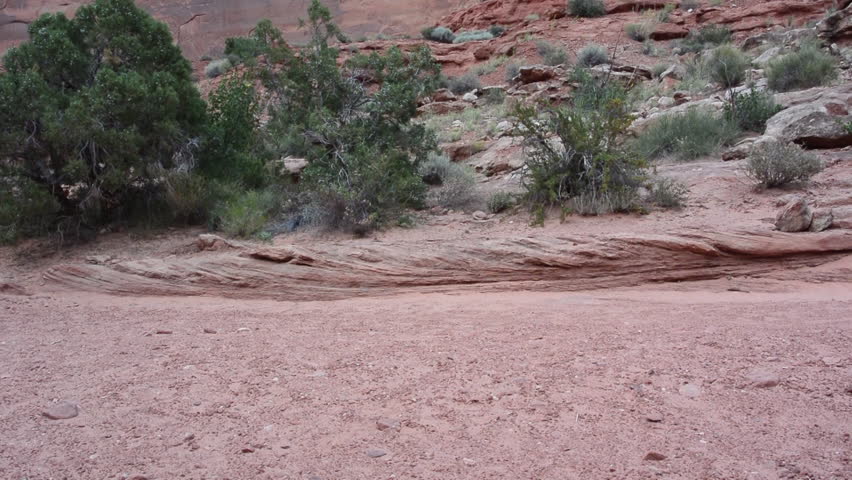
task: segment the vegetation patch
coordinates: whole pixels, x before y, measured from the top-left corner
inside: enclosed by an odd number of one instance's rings
[[[749,176],[767,188],[781,187],[788,184],[805,182],[822,170],[823,166],[819,159],[813,154],[806,151],[796,144],[776,141],[762,143],[754,148],[749,157],[746,172]]]
[[[602,16],[606,15],[606,8],[603,0],[569,0],[568,5],[568,10],[571,15],[589,18]]]
[[[777,104],[771,94],[753,89],[744,93],[732,92],[729,100],[725,106],[725,116],[731,121],[736,124],[743,130],[762,134],[765,130],[766,124],[769,119],[783,109]]]
[[[723,146],[729,145],[739,136],[739,127],[723,115],[717,115],[698,108],[692,108],[681,114],[667,114],[648,127],[637,140],[636,147],[647,158],[660,158],[670,154],[679,160],[692,160],[715,153]]]
[[[768,84],[771,89],[780,92],[810,88],[827,84],[837,77],[837,71],[834,59],[828,54],[819,49],[817,45],[809,43],[802,47],[799,51],[785,55],[769,63],[767,71]]]

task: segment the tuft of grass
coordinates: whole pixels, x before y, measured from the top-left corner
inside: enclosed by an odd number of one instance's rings
[[[446,88],[447,88],[457,95],[462,95],[465,93],[481,88],[482,84],[476,74],[472,72],[470,72],[458,77],[448,77],[446,80]]]
[[[628,37],[636,41],[643,42],[649,39],[654,27],[652,23],[646,22],[641,23],[633,23],[625,25],[625,32],[627,33]]]
[[[709,70],[711,79],[718,84],[725,88],[731,88],[740,85],[745,79],[745,73],[750,64],[750,62],[746,55],[736,47],[729,44],[721,46],[714,50],[707,62],[707,67]]]
[[[448,156],[430,153],[426,161],[421,164],[419,170],[424,182],[434,186],[427,195],[427,203],[432,206],[440,206],[454,208],[466,205],[473,199],[475,179],[472,169],[467,166],[451,162]]]
[[[777,141],[773,141],[760,144],[753,149],[749,157],[746,169],[746,174],[767,188],[781,187],[788,184],[805,182],[823,169],[823,165],[817,157],[796,144]]]
[[[736,139],[740,132],[736,124],[723,115],[716,115],[697,108],[692,108],[681,114],[669,114],[662,117],[643,132],[637,140],[636,145],[637,150],[647,158],[660,158],[670,154],[679,160],[686,161],[695,159],[715,153],[722,147],[729,145]]]
[[[220,202],[213,210],[213,219],[218,228],[229,236],[240,237],[248,237],[256,235],[267,225],[278,207],[277,197],[272,190],[249,190]]]
[[[487,204],[487,208],[490,213],[497,214],[507,210],[515,205],[516,203],[515,195],[508,192],[494,192],[488,200]]]
[[[649,202],[660,207],[668,209],[681,208],[684,206],[688,196],[689,190],[686,185],[671,178],[663,177],[655,180],[650,186],[650,194],[648,198]]]
[[[544,63],[551,66],[565,65],[568,61],[568,54],[563,48],[555,46],[543,40],[536,41],[536,48]]]
[[[828,84],[838,76],[834,59],[828,54],[819,49],[817,45],[809,43],[802,47],[799,51],[785,55],[769,63],[767,74],[768,84],[771,89],[780,92],[809,88]]]
[[[435,41],[442,43],[453,43],[455,36],[452,30],[445,27],[440,26],[436,27],[427,27],[420,31],[424,39]]]
[[[452,43],[457,44],[473,41],[490,40],[494,38],[493,34],[486,30],[475,30],[473,31],[469,31],[459,32],[455,37]]]
[[[589,18],[598,17],[606,15],[606,8],[603,0],[569,0],[568,5],[568,9],[569,13],[575,16]]]
[[[501,25],[495,25],[497,24],[490,26],[488,30],[491,35],[495,38],[499,37],[505,34],[507,28]]]
[[[582,48],[577,54],[577,65],[585,67],[590,67],[602,64],[609,63],[610,59],[606,47],[598,44],[589,44]]]
[[[773,95],[753,89],[745,93],[740,93],[732,92],[731,97],[725,106],[725,116],[730,120],[737,124],[741,129],[758,133],[764,133],[767,121],[778,112],[782,110],[782,107],[775,103]]]
[[[697,30],[691,30],[687,37],[675,44],[680,48],[682,53],[697,53],[709,48],[730,42],[732,34],[728,27],[714,25],[710,25]]]
[[[670,66],[671,65],[661,63],[653,66],[651,70],[654,78],[659,78]]]
[[[226,73],[233,68],[232,62],[227,57],[222,59],[216,60],[209,63],[205,68],[205,75],[209,78],[215,78],[220,76]]]
[[[531,22],[538,21],[540,18],[541,17],[537,14],[533,13],[526,16],[524,20],[527,22]]]
[[[493,57],[486,62],[475,66],[471,70],[471,72],[478,76],[482,76],[490,74],[496,71],[498,67],[499,67],[505,63],[508,57],[504,56],[496,56],[498,57]]]
[[[510,63],[506,65],[505,72],[505,78],[507,82],[511,83],[513,80],[519,73],[520,66],[515,63]]]

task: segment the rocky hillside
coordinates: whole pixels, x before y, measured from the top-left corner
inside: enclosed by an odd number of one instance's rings
[[[306,10],[309,0],[276,0],[272,1],[254,0],[141,0],[137,2],[171,27],[173,34],[187,56],[194,60],[199,56],[220,50],[225,38],[245,34],[262,18],[270,18],[292,41],[301,38],[298,28],[298,19]],[[346,33],[356,38],[364,34],[414,34],[421,27],[451,12],[459,6],[460,0],[410,0],[403,2],[391,0],[335,0],[327,3],[334,13],[336,21]],[[85,0],[0,0],[0,52],[26,38],[27,25],[43,13],[58,12],[73,13]]]

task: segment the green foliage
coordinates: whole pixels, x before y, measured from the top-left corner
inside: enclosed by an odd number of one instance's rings
[[[59,206],[55,199],[40,185],[23,177],[0,177],[0,245],[14,242],[22,237],[41,235],[47,232],[54,220],[55,215],[59,210]]]
[[[585,17],[589,18],[602,16],[606,14],[606,9],[603,0],[569,0],[568,7],[570,14],[580,17]]]
[[[749,157],[746,169],[746,174],[768,188],[780,187],[792,183],[805,182],[823,169],[822,163],[816,156],[795,144],[778,141],[762,143],[754,148]]]
[[[445,27],[437,26],[439,27],[429,27],[422,30],[421,33],[424,39],[445,43],[453,43],[455,36],[452,30]]]
[[[636,145],[639,152],[648,158],[659,158],[667,155],[671,155],[680,160],[691,160],[714,153],[723,146],[731,144],[740,133],[735,123],[722,116],[709,113],[703,109],[693,108],[682,114],[667,114],[648,127],[639,137]]]
[[[215,229],[220,230],[230,236],[237,237],[250,237],[259,233],[269,222],[279,208],[279,196],[272,189],[237,191],[231,196],[219,202],[212,211],[212,223]]]
[[[537,14],[533,13],[526,16],[524,19],[527,22],[534,22],[539,20],[540,18],[541,17]]]
[[[539,40],[535,42],[537,50],[543,61],[547,65],[553,66],[564,65],[568,63],[568,55],[565,49],[553,45],[543,40]]]
[[[689,191],[687,186],[673,179],[665,177],[661,177],[653,182],[649,189],[650,193],[648,199],[650,203],[666,209],[683,207],[687,199]]]
[[[228,72],[233,66],[231,62],[228,58],[222,58],[224,59],[215,60],[209,63],[205,68],[205,75],[209,78],[215,78],[224,74]]]
[[[426,187],[418,174],[418,166],[436,146],[434,135],[421,124],[411,121],[417,113],[417,99],[430,95],[437,86],[440,69],[427,48],[423,47],[408,54],[393,46],[385,54],[355,55],[342,66],[338,65],[338,50],[328,44],[336,32],[329,10],[314,0],[308,10],[309,19],[306,25],[311,38],[309,45],[298,54],[289,51],[281,69],[268,71],[264,75],[266,86],[276,100],[270,105],[270,119],[266,131],[266,146],[276,159],[290,155],[307,159],[310,163],[301,174],[300,197],[306,220],[333,228],[345,228],[362,232],[396,219],[403,208],[421,206]],[[367,87],[366,81],[374,82],[376,86]]]
[[[735,123],[743,130],[750,131],[762,134],[765,130],[766,124],[769,119],[777,113],[782,110],[782,107],[776,104],[772,95],[755,89],[752,89],[745,93],[732,92],[731,97],[725,105],[725,116],[731,121]]]
[[[504,35],[507,29],[504,26],[500,25],[492,25],[488,30],[491,35],[495,38]]]
[[[655,43],[650,39],[643,42],[641,52],[645,55],[655,57],[659,55],[659,53]]]
[[[431,153],[426,161],[420,165],[420,174],[424,182],[434,186],[427,195],[427,204],[431,206],[439,206],[455,208],[468,204],[473,198],[473,191],[475,179],[472,169],[467,166],[451,162],[447,156]]]
[[[625,32],[627,33],[628,37],[636,41],[643,42],[649,39],[650,35],[653,31],[653,24],[645,22],[646,23],[633,23],[625,25]]]
[[[226,39],[225,50],[226,55],[237,60],[237,62],[243,62],[251,60],[261,55],[266,55],[269,62],[276,63],[282,61],[287,47],[281,32],[276,28],[270,20],[264,19],[258,23],[249,36],[245,37],[234,37]],[[348,40],[339,30],[334,33],[341,41]]]
[[[585,82],[595,85],[585,87],[587,91],[601,93],[606,95],[587,94],[589,98],[576,103],[573,107],[557,107],[539,111],[535,107],[518,105],[514,113],[524,133],[524,142],[527,164],[522,183],[526,190],[526,198],[541,220],[545,209],[552,206],[573,206],[589,213],[629,209],[643,175],[644,162],[624,146],[620,140],[632,121],[626,93],[617,86],[597,83],[589,77],[583,77]]]
[[[835,61],[831,56],[819,49],[817,45],[810,43],[803,46],[799,51],[785,55],[769,63],[767,71],[768,84],[771,89],[781,92],[814,87],[827,84],[837,77],[837,71]]]
[[[709,59],[707,65],[712,80],[723,87],[728,88],[734,87],[741,84],[745,79],[745,72],[751,63],[744,53],[734,46],[729,44],[725,44],[715,49]]]
[[[577,54],[577,62],[578,66],[589,67],[602,64],[609,63],[610,59],[606,47],[596,44],[589,44],[582,48]]]
[[[176,222],[184,224],[197,224],[202,223],[208,219],[208,214],[221,190],[216,184],[212,184],[203,176],[190,172],[170,172],[163,176],[164,195],[163,199],[167,209],[162,220]]]
[[[517,203],[514,195],[508,192],[494,192],[488,200],[487,204],[487,208],[490,213],[498,214],[511,208]]]
[[[652,68],[651,70],[654,77],[655,78],[660,78],[660,77],[664,72],[669,69],[671,65],[659,63],[661,64],[655,64]]]
[[[696,53],[731,41],[731,31],[727,27],[714,25],[710,25],[697,30],[691,30],[687,37],[676,44],[680,49],[682,53]]]
[[[664,8],[655,13],[655,17],[656,21],[664,23],[669,21],[669,17],[671,13],[677,6],[673,3],[667,3]]]
[[[478,76],[482,76],[490,74],[495,72],[499,66],[501,66],[507,59],[507,57],[502,55],[490,58],[487,62],[474,66],[471,70],[471,72]]]
[[[132,0],[98,0],[79,8],[73,20],[59,14],[44,14],[29,26],[30,40],[8,51],[3,60],[6,73],[0,76],[0,154],[9,170],[3,177],[26,177],[60,204],[62,217],[79,219],[89,226],[95,226],[125,213],[125,206],[140,202],[156,190],[156,179],[165,170],[191,164],[195,145],[205,122],[205,106],[192,81],[190,65],[173,42],[168,27],[134,5]]]
[[[451,43],[457,44],[474,41],[490,40],[494,38],[493,34],[486,30],[476,30],[472,31],[467,31],[459,32],[455,37]]]
[[[230,78],[220,84],[209,98],[209,124],[202,151],[200,169],[209,177],[222,181],[237,182],[250,187],[260,187],[265,181],[265,162],[261,153],[257,151],[259,102],[253,81],[244,76]]]
[[[457,95],[462,95],[465,93],[481,88],[482,85],[475,72],[469,72],[458,77],[448,77],[446,80],[446,88],[447,88]]]

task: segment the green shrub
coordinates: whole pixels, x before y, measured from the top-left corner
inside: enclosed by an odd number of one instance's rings
[[[250,35],[246,37],[235,37],[227,38],[225,44],[225,53],[231,60],[233,64],[250,61],[261,55],[266,55],[271,63],[276,63],[282,60],[287,47],[282,34],[269,19],[262,19],[255,27]],[[348,39],[338,30],[337,37],[344,43],[348,43]]]
[[[655,57],[659,55],[659,53],[655,43],[651,40],[647,40],[643,42],[641,52],[645,55]]]
[[[205,75],[209,78],[215,78],[224,74],[228,72],[232,68],[232,64],[230,60],[226,58],[222,58],[224,59],[215,60],[209,63],[205,68]]]
[[[823,167],[819,159],[811,153],[804,150],[796,144],[777,141],[770,141],[757,146],[751,151],[746,169],[747,175],[769,188],[780,187],[791,183],[806,182],[813,176],[821,171]]]
[[[577,54],[577,65],[584,67],[591,67],[597,65],[609,63],[610,59],[606,47],[596,44],[589,44],[582,48]]]
[[[487,208],[490,213],[498,214],[511,208],[514,206],[516,202],[515,195],[508,192],[494,192],[489,198],[487,204]]]
[[[701,109],[693,108],[682,114],[667,114],[652,124],[641,134],[637,141],[637,148],[641,154],[649,158],[658,158],[667,155],[671,155],[680,160],[691,160],[714,153],[723,146],[728,145],[738,136],[739,130],[735,124],[723,116],[713,114]]]
[[[727,27],[714,25],[710,25],[697,30],[691,30],[686,38],[675,44],[680,49],[682,53],[696,53],[715,46],[730,42],[731,38],[731,31]]]
[[[60,13],[43,15],[29,25],[30,40],[8,51],[3,59],[5,73],[0,76],[0,160],[0,181],[25,175],[61,207],[59,216],[94,230],[100,225],[123,219],[129,205],[146,203],[163,171],[191,165],[197,139],[202,134],[205,121],[205,105],[193,83],[191,66],[174,43],[168,27],[154,19],[130,0],[96,0],[79,8],[72,20]]]
[[[468,204],[473,198],[475,179],[472,169],[467,166],[451,162],[447,156],[434,154],[429,155],[428,159],[420,165],[420,173],[425,183],[435,186],[427,193],[427,204],[431,206],[439,206],[455,208]]]
[[[475,66],[471,69],[471,73],[473,73],[478,76],[482,76],[490,74],[495,72],[499,66],[500,66],[507,60],[507,56],[496,56],[491,58],[486,62]]]
[[[259,233],[270,221],[272,217],[279,207],[277,195],[271,190],[249,190],[240,193],[233,197],[222,201],[215,206],[212,215],[215,228],[222,231],[230,236],[239,237],[250,237]]]
[[[459,32],[454,38],[452,43],[457,44],[473,41],[491,40],[495,37],[487,30],[476,30],[474,31],[467,31]]]
[[[60,210],[60,206],[54,198],[39,185],[23,177],[0,177],[0,245],[12,243],[23,237],[36,236],[46,234],[54,222],[56,213]]]
[[[567,64],[568,58],[568,54],[563,48],[554,46],[548,42],[541,40],[535,42],[537,50],[543,61],[546,65],[555,66]]]
[[[671,178],[662,177],[654,181],[649,188],[649,194],[648,201],[653,204],[663,208],[680,208],[684,206],[688,195],[689,190],[687,186]]]
[[[712,80],[723,87],[728,88],[734,87],[741,84],[745,79],[745,71],[749,67],[750,62],[746,55],[733,45],[723,45],[714,50],[708,61],[707,65]]]
[[[425,39],[439,42],[444,43],[453,43],[455,36],[453,32],[449,29],[445,27],[437,26],[439,27],[430,27],[425,29],[421,31],[421,33]]]
[[[649,39],[650,36],[653,31],[653,24],[649,23],[632,23],[625,26],[625,30],[629,38],[630,38],[636,41],[643,42]]]
[[[806,44],[797,52],[785,55],[769,63],[767,74],[769,88],[781,92],[814,87],[827,84],[838,76],[835,63],[833,58],[813,44]]]
[[[732,92],[731,97],[725,105],[725,114],[728,119],[736,124],[743,130],[750,131],[762,134],[765,130],[767,121],[777,113],[782,110],[782,107],[775,103],[773,95],[753,89],[745,93]]]
[[[593,87],[587,87],[588,91],[613,92],[610,96],[593,96],[593,101],[576,103],[573,107],[555,107],[540,111],[534,107],[518,105],[514,113],[524,135],[524,149],[527,159],[527,167],[521,180],[526,192],[525,197],[541,222],[546,208],[556,205],[584,212],[624,211],[635,205],[636,191],[644,174],[644,162],[617,140],[623,136],[631,122],[630,109],[624,90],[615,90],[609,84],[598,84]],[[586,82],[596,82],[588,76],[583,76]]]
[[[446,80],[446,88],[447,88],[457,95],[462,95],[465,93],[481,88],[482,86],[481,82],[474,72],[469,72],[458,77],[448,77]]]
[[[568,7],[570,14],[580,17],[585,17],[589,18],[602,16],[606,14],[606,8],[603,0],[569,0]]]
[[[198,224],[205,221],[215,199],[213,190],[204,177],[190,172],[170,172],[163,177],[164,199],[172,218],[168,220],[186,224]]]
[[[492,25],[488,30],[491,35],[495,38],[504,35],[507,29],[504,26],[500,25]]]
[[[652,74],[654,78],[660,78],[660,77],[664,72],[670,68],[670,65],[666,64],[657,64],[652,67]]]
[[[655,18],[658,22],[664,23],[669,21],[671,12],[677,7],[674,3],[667,3],[663,8],[656,13]]]
[[[539,20],[540,18],[541,17],[537,14],[533,13],[526,16],[524,20],[527,22],[534,22]]]
[[[694,92],[702,92],[711,86],[709,81],[710,73],[707,61],[698,56],[685,62],[685,74],[678,86],[679,89]]]

